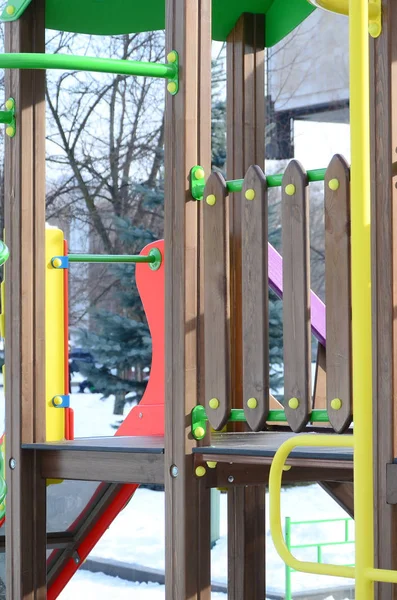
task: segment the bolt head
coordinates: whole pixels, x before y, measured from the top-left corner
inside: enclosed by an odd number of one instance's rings
[[[220,403],[218,399],[216,398],[211,398],[209,402],[209,407],[214,410],[217,410],[215,409],[219,408]]]
[[[143,414],[141,411],[138,416],[139,416],[139,419],[142,419],[143,418]]]
[[[255,190],[253,189],[247,189],[245,193],[245,198],[248,200],[254,200],[255,198]]]
[[[6,7],[6,11],[7,15],[12,16],[15,14],[15,7],[13,5],[9,5]]]
[[[258,402],[256,398],[249,398],[247,402],[247,404],[248,408],[253,409],[257,408],[258,404]]]
[[[328,184],[329,188],[333,191],[337,191],[339,188],[340,184],[338,179],[336,178],[334,178],[330,180]]]
[[[230,475],[228,477],[228,481],[229,483],[233,483],[234,481],[234,476]]]
[[[295,185],[291,184],[287,184],[285,188],[285,193],[290,196],[294,195],[296,190]]]
[[[9,137],[13,137],[15,134],[15,128],[12,126],[8,126],[6,129],[6,135]]]
[[[179,472],[179,470],[177,466],[176,465],[172,465],[170,471],[171,477],[176,478],[178,476]]]
[[[13,458],[11,458],[9,462],[9,466],[11,470],[14,470],[16,467],[16,460]]]
[[[58,268],[61,267],[62,263],[61,259],[59,258],[54,258],[52,261],[52,265],[54,268]]]
[[[206,203],[211,206],[214,206],[216,202],[216,198],[214,194],[211,194],[206,197]]]
[[[194,437],[197,439],[202,439],[205,435],[206,432],[205,431],[204,427],[200,426],[199,426],[194,429]]]
[[[175,63],[177,59],[177,53],[174,51],[172,51],[167,54],[167,58],[168,62],[173,63]]]
[[[170,94],[175,94],[177,91],[177,86],[175,82],[171,82],[167,84],[167,89]]]
[[[296,410],[299,406],[299,400],[296,398],[291,398],[288,402],[289,407],[294,410]]]
[[[14,107],[14,100],[12,99],[8,99],[5,104],[6,109],[8,110],[12,110]]]

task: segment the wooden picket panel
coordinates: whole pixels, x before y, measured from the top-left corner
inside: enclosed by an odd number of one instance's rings
[[[207,182],[204,192],[203,204],[204,275],[205,279],[204,292],[204,341],[205,363],[205,402],[206,410],[210,424],[216,430],[222,429],[228,418],[230,413],[230,385],[229,298],[228,280],[227,237],[228,233],[227,222],[226,199],[227,193],[225,180],[219,173],[212,173]]]
[[[284,338],[284,394],[286,415],[291,429],[296,432],[301,431],[308,422],[311,405],[311,335],[310,312],[310,274],[308,185],[306,173],[298,162],[294,160],[289,163],[283,177],[282,186],[282,243],[283,265],[283,316]]]
[[[268,206],[266,178],[258,166],[251,166],[247,172],[243,184],[241,197],[242,207],[242,321],[243,343],[243,388],[244,410],[248,425],[254,432],[263,429],[269,410],[269,355],[268,308]]]
[[[330,422],[337,433],[343,432],[350,424],[352,419],[352,372],[351,349],[351,290],[350,267],[350,177],[348,165],[343,157],[336,154],[331,161],[325,176],[325,267],[326,315],[326,370],[327,406]]]

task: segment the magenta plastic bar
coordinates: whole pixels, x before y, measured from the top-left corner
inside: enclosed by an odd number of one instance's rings
[[[326,344],[326,306],[316,294],[311,291],[311,325],[313,334],[319,342],[325,346]],[[268,246],[268,279],[270,288],[282,299],[283,293],[282,273],[283,271],[283,260],[281,256],[270,243]]]

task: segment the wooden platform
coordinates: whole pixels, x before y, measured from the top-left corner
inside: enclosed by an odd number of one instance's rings
[[[57,450],[80,451],[89,450],[95,452],[114,452],[137,453],[164,454],[164,438],[161,436],[151,437],[127,436],[129,437],[117,436],[110,437],[78,438],[72,441],[49,442],[32,444],[26,444],[22,445],[22,449],[30,449],[47,451],[52,450]]]
[[[52,442],[22,445],[23,450],[32,450],[37,452],[41,466],[41,473],[44,478],[53,479],[100,481],[115,483],[141,483],[162,484],[164,480],[164,437],[123,437],[80,438],[72,441]],[[218,466],[216,470],[208,470],[206,481],[210,487],[230,485],[230,477],[234,477],[232,483],[242,484],[266,482],[272,460],[277,450],[284,441],[299,434],[288,432],[272,432],[248,433],[212,433],[211,445],[194,448],[195,465],[207,462],[216,462]],[[353,476],[353,449],[300,447],[292,452],[286,463],[291,467],[298,467],[284,473],[285,481],[351,481]]]
[[[273,458],[279,447],[287,440],[293,437],[307,434],[298,434],[279,432],[274,432],[252,433],[249,432],[245,433],[218,433],[212,434],[211,445],[196,448],[192,451],[199,454],[210,454],[217,457],[224,456],[237,456],[252,457]],[[352,461],[353,454],[353,450],[350,448],[343,449],[339,448],[322,448],[302,447],[291,452],[290,457],[293,458],[325,460]]]
[[[47,479],[57,479],[95,481],[118,483],[162,484],[164,480],[164,439],[160,437],[127,437],[115,436],[113,437],[81,438],[71,441],[51,442],[32,444],[24,444],[21,449],[35,451],[40,461],[42,476]]]
[[[202,464],[206,462],[217,462],[217,467],[213,473],[209,470],[210,485],[230,485],[230,477],[234,478],[232,484],[243,485],[258,483],[267,483],[268,476],[272,460],[278,448],[288,439],[302,434],[294,434],[290,432],[263,432],[259,433],[218,433],[212,434],[210,446],[204,446],[193,449],[196,464]],[[283,477],[284,481],[353,481],[353,449],[301,447],[291,452],[286,464],[290,467],[294,467],[284,473]]]

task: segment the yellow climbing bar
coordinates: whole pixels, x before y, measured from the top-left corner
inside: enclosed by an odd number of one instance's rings
[[[349,447],[353,448],[353,435],[342,435],[344,436],[307,434],[293,437],[282,444],[276,453],[272,462],[269,478],[270,522],[270,529],[273,542],[278,553],[285,563],[290,567],[298,571],[315,574],[335,576],[347,578],[355,578],[355,568],[346,566],[322,564],[298,560],[290,553],[285,542],[282,531],[281,512],[281,487],[283,470],[287,459],[291,451],[297,447],[337,447],[344,448]]]
[[[356,566],[356,597],[362,600],[374,600],[374,586],[366,571],[374,567],[373,462],[372,354],[371,272],[370,192],[370,125],[369,70],[368,5],[365,0],[350,0],[349,8],[350,70],[351,171],[351,274],[352,296],[352,359],[353,381],[354,423],[354,478],[356,494],[354,498]]]
[[[365,0],[350,0],[348,5],[350,49],[350,113],[351,135],[351,235],[352,329],[352,357],[354,413],[354,435],[337,437],[308,435],[290,439],[281,446],[274,457],[269,479],[271,532],[277,551],[289,566],[304,572],[345,577],[356,577],[356,597],[360,600],[374,600],[374,581],[397,583],[397,572],[374,568],[374,520],[373,451],[372,350],[371,274],[370,133],[369,77],[369,41],[368,34],[369,12],[373,7]],[[356,563],[354,568],[297,561],[288,551],[282,535],[280,509],[280,498],[282,470],[290,451],[296,446],[329,447],[351,446],[354,450],[354,480],[356,492],[354,498]],[[318,0],[317,4],[336,10],[336,5],[342,6],[342,0]]]

